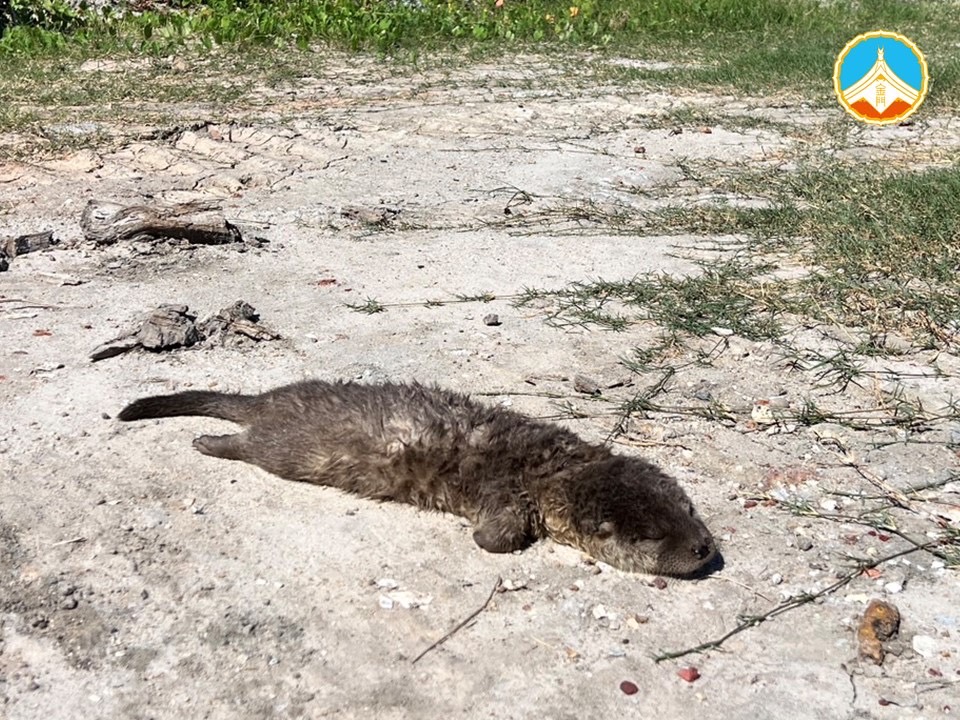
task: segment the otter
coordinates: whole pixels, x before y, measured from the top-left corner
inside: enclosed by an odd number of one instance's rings
[[[459,393],[413,383],[364,384],[313,380],[287,385],[256,396],[197,390],[142,398],[125,407],[119,415],[121,421],[180,416],[206,416],[230,421],[246,428],[237,434],[197,437],[193,446],[205,455],[250,463],[284,479],[330,486],[367,498],[396,501],[464,516],[474,524],[473,539],[481,548],[495,554],[521,550],[537,539],[549,538],[575,547],[596,559],[626,571],[684,577],[700,575],[717,555],[715,540],[676,481],[644,459],[613,454],[607,447],[587,442],[569,430],[498,407],[487,406]]]

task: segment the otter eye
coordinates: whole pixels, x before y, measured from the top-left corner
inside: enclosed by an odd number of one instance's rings
[[[598,527],[596,535],[601,539],[605,539],[613,535],[615,530],[615,527],[613,523],[609,521],[603,521]]]

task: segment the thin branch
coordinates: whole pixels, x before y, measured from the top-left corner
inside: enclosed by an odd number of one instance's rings
[[[415,664],[427,654],[445,642],[474,619],[488,607],[493,597],[503,586],[502,577],[498,577],[494,586],[486,600],[483,604],[455,627],[428,647],[415,658],[413,659],[411,664]]]
[[[731,637],[795,608],[813,602],[842,588],[865,571],[876,567],[886,562],[923,550],[928,550],[947,541],[939,540],[920,545],[874,560],[866,561],[862,560],[858,561],[856,568],[846,573],[835,582],[816,593],[805,593],[784,601],[769,611],[760,615],[739,617],[737,625],[730,631],[720,637],[683,650],[665,652],[653,657],[656,663],[718,648]]]
[[[905,494],[891,485],[881,478],[857,464],[852,462],[846,465],[852,469],[859,475],[884,493],[890,503],[915,513],[917,512]]]

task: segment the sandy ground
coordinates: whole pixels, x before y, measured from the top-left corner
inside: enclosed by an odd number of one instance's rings
[[[509,556],[480,552],[461,518],[359,500],[329,489],[286,483],[252,467],[202,457],[189,444],[195,435],[225,428],[213,420],[183,419],[122,425],[113,418],[123,405],[141,395],[193,387],[255,392],[304,377],[435,381],[541,417],[558,416],[558,393],[589,417],[562,421],[597,442],[615,426],[608,407],[575,392],[571,379],[581,373],[599,381],[605,397],[624,400],[656,379],[633,376],[618,360],[656,337],[656,329],[637,325],[622,333],[547,324],[548,306],[516,307],[508,297],[528,287],[559,288],[570,281],[696,270],[683,252],[710,238],[632,236],[569,222],[557,227],[533,221],[579,202],[656,204],[641,192],[681,180],[681,158],[747,165],[785,159],[841,114],[778,103],[655,91],[643,86],[555,82],[569,67],[529,59],[394,77],[383,67],[342,59],[282,90],[253,88],[257,102],[224,119],[199,106],[167,108],[184,125],[161,139],[131,140],[109,150],[86,149],[49,161],[0,163],[1,230],[7,235],[53,229],[61,246],[14,259],[0,283],[0,714],[8,718],[603,718],[934,718],[960,709],[960,577],[926,553],[913,554],[729,639],[720,649],[655,664],[652,656],[721,637],[744,615],[762,615],[788,598],[824,589],[851,568],[848,556],[870,559],[910,548],[901,538],[752,501],[769,493],[802,499],[818,512],[862,512],[871,502],[836,492],[881,494],[926,483],[941,483],[933,494],[890,512],[901,529],[921,541],[959,523],[957,461],[946,425],[906,445],[895,431],[860,432],[839,426],[760,428],[666,413],[632,420],[617,449],[651,457],[679,478],[722,543],[724,567],[704,580],[667,583],[592,565],[573,549],[546,542]],[[91,197],[131,203],[215,198],[248,242],[212,248],[147,242],[96,247],[81,240],[79,214]],[[184,304],[204,318],[242,298],[284,339],[124,355],[93,363],[88,354],[162,303]],[[698,392],[741,410],[766,397],[795,408],[811,390],[811,376],[787,369],[773,346],[732,337],[712,366],[685,368],[663,402],[690,403]],[[926,118],[910,128],[853,131],[847,146],[890,156],[957,146],[956,118]],[[893,601],[904,617],[883,667],[857,659],[855,624],[871,597]],[[685,107],[793,123],[796,134],[738,123],[697,126],[649,121],[658,114]],[[959,391],[957,358],[940,355],[941,379],[905,379],[905,390],[936,405]],[[483,604],[500,576],[507,586],[474,621],[414,665],[412,659]],[[868,408],[877,388],[850,388],[832,401],[837,407]],[[915,353],[893,363],[902,371],[929,368],[933,354]],[[424,302],[486,292],[498,299],[427,307]],[[382,226],[343,216],[351,206],[385,214]],[[390,307],[368,316],[344,306],[372,297]],[[792,338],[801,346],[823,344],[825,335],[802,328]],[[676,674],[690,665],[702,675],[690,683]]]

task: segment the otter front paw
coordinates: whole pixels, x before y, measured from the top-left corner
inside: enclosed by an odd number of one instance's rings
[[[506,553],[522,549],[528,545],[530,540],[527,525],[523,520],[512,514],[506,513],[494,517],[485,519],[478,524],[473,534],[473,538],[478,546],[491,553]]]

